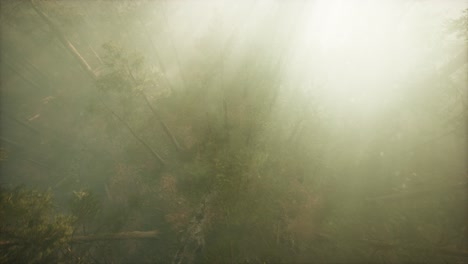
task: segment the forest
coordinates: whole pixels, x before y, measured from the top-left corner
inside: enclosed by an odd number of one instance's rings
[[[464,0],[287,0],[2,0],[0,10],[0,263],[164,263],[181,264],[204,263],[468,263],[468,2]]]

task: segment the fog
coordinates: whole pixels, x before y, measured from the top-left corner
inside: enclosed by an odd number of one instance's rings
[[[1,2],[0,89],[0,195],[0,263],[464,263],[468,257],[467,195],[468,76],[467,72],[468,2],[463,0],[363,0],[257,1],[206,0],[194,1],[132,0],[105,1],[26,0]]]

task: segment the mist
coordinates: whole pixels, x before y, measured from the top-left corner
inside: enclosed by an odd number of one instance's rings
[[[101,1],[25,0],[1,2],[0,92],[0,263],[430,263],[464,263],[468,259],[467,164],[468,81],[467,76],[468,2],[463,0],[367,0],[253,1],[207,0],[193,1],[135,0]]]

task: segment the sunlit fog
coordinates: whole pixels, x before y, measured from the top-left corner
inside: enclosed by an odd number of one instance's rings
[[[5,0],[0,2],[0,263],[436,263],[466,263],[468,259],[468,130],[468,2],[464,0],[119,0]]]

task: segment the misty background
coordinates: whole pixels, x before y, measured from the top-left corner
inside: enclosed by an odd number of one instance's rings
[[[78,1],[38,0],[30,1],[2,1],[1,6],[1,98],[0,157],[1,185],[8,190],[17,186],[50,193],[57,213],[74,216],[66,243],[72,253],[48,252],[41,255],[78,263],[338,263],[460,263],[467,260],[467,105],[467,57],[468,3],[462,0],[304,1],[208,1]],[[158,238],[72,244],[74,236],[158,230]],[[15,239],[4,226],[1,240]],[[4,261],[15,261],[4,254]]]

